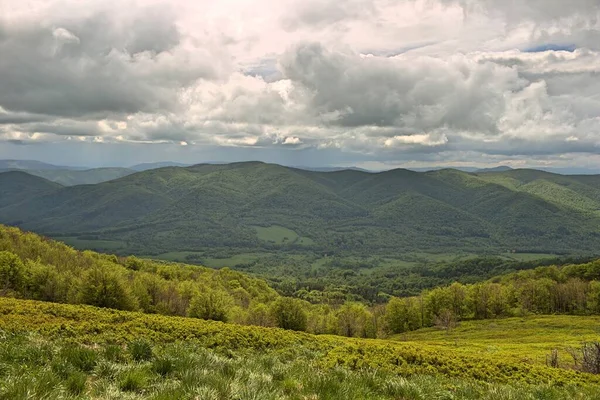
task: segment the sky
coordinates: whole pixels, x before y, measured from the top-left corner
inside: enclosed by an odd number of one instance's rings
[[[600,164],[600,0],[222,0],[218,1],[96,0],[0,0],[0,159],[32,159],[64,165],[91,166],[123,166],[165,160],[189,163],[255,160],[302,166],[356,166],[373,169],[431,166],[485,166],[598,168]]]

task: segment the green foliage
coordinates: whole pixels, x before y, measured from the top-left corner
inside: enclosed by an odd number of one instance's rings
[[[0,251],[0,293],[10,290],[17,291],[21,288],[23,281],[24,269],[24,265],[17,255],[7,251]]]
[[[474,174],[452,170],[419,173],[400,169],[374,174],[357,171],[313,172],[254,162],[222,165],[199,165],[186,168],[162,168],[134,174],[110,182],[62,188],[46,180],[20,172],[0,173],[0,221],[56,236],[88,238],[103,241],[123,243],[122,254],[157,255],[172,252],[197,252],[209,249],[232,251],[236,254],[280,250],[333,255],[392,255],[408,251],[451,252],[459,248],[463,251],[477,253],[518,251],[557,254],[591,253],[597,251],[600,199],[600,184],[596,177],[564,176],[537,171],[511,171]]]
[[[71,365],[76,369],[80,371],[87,372],[91,372],[94,368],[97,362],[97,353],[90,349],[80,346],[71,346],[64,349],[61,354],[65,361]]]
[[[147,341],[142,339],[138,339],[133,341],[128,344],[128,350],[133,360],[138,361],[148,361],[152,359],[153,355],[152,348],[151,344]]]
[[[231,297],[222,292],[208,288],[196,294],[192,297],[188,311],[188,315],[191,317],[226,322],[228,319],[228,310],[233,304]]]
[[[319,352],[306,351],[297,358],[275,351],[264,352],[206,349],[192,342],[170,344],[154,343],[154,350],[168,361],[168,372],[151,364],[142,364],[129,360],[113,361],[103,358],[103,344],[95,346],[99,361],[96,368],[89,373],[75,371],[62,376],[46,366],[54,354],[67,353],[70,346],[78,346],[71,341],[58,338],[50,342],[38,335],[14,335],[3,339],[0,349],[11,349],[18,346],[24,351],[40,353],[41,348],[49,348],[40,364],[30,361],[18,364],[0,354],[0,364],[5,368],[0,376],[0,399],[69,399],[82,398],[105,399],[160,399],[165,400],[180,399],[299,400],[303,399],[358,400],[368,399],[381,400],[394,399],[413,400],[454,398],[468,400],[524,399],[581,400],[595,398],[599,386],[595,383],[568,383],[557,385],[539,383],[529,384],[516,380],[503,384],[471,379],[445,377],[437,374],[402,376],[385,370],[368,368],[351,369],[339,366],[327,367],[318,362]]]
[[[136,300],[129,291],[127,286],[126,279],[116,271],[113,271],[110,265],[106,265],[89,269],[82,277],[80,293],[80,298],[82,303],[102,307],[129,310],[133,310],[137,308]]]
[[[307,315],[304,309],[304,305],[300,300],[288,298],[279,298],[272,306],[271,312],[278,327],[291,330],[300,331],[306,330],[307,322]]]
[[[118,378],[118,386],[121,391],[126,392],[138,392],[142,390],[148,383],[149,378],[147,373],[144,369],[134,366],[123,372]]]
[[[406,299],[390,301],[384,318],[391,333],[400,333],[434,325],[446,325],[456,320],[477,319],[486,319],[531,314],[596,314],[600,311],[598,304],[600,286],[597,281],[587,281],[598,278],[600,269],[600,259],[586,264],[571,264],[560,267],[554,266],[537,268],[497,277],[490,281],[471,285],[462,285],[458,283],[425,291],[419,296]]]
[[[5,298],[0,298],[0,329],[10,333],[37,332],[49,339],[56,340],[68,339],[94,348],[99,345],[129,343],[139,337],[151,343],[151,347],[164,343],[183,342],[187,345],[194,345],[226,352],[239,351],[275,352],[291,359],[302,358],[311,353],[316,366],[328,369],[341,366],[355,370],[373,368],[404,376],[419,375],[441,375],[465,379],[473,379],[494,382],[516,382],[565,384],[574,383],[598,383],[600,378],[580,372],[547,367],[543,361],[536,363],[516,357],[506,357],[478,351],[472,353],[452,350],[452,346],[441,348],[425,343],[399,343],[390,341],[357,339],[323,335],[319,336],[271,328],[253,327],[187,318],[162,316],[81,306],[66,305]],[[6,340],[3,348],[0,344],[0,359],[9,350],[9,359],[44,364],[53,351],[29,351],[26,346],[18,346]],[[107,376],[118,375],[120,371],[108,372],[103,363],[97,363],[95,369],[102,368]],[[152,363],[142,361],[139,368],[152,371]],[[185,363],[184,350],[172,359]],[[152,353],[159,357],[165,357],[165,353],[152,349]],[[97,354],[107,354],[104,350]]]

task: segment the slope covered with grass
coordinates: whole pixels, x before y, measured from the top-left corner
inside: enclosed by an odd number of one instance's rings
[[[0,329],[9,333],[35,332],[48,339],[60,340],[64,339],[88,345],[101,344],[113,344],[122,345],[141,338],[156,344],[180,342],[218,350],[272,352],[297,357],[308,356],[311,363],[323,369],[342,367],[354,370],[375,369],[404,376],[421,375],[440,375],[449,377],[500,383],[523,382],[533,384],[599,384],[600,377],[571,370],[551,368],[543,365],[484,354],[463,354],[446,349],[442,350],[420,343],[400,343],[382,340],[353,339],[331,336],[317,336],[272,328],[246,327],[233,324],[102,309],[86,306],[64,305],[2,298],[0,302]]]

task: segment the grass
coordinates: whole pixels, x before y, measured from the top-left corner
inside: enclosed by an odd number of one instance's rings
[[[285,354],[210,350],[193,343],[154,344],[152,348],[152,359],[141,361],[129,357],[116,361],[105,356],[104,346],[96,346],[89,349],[98,361],[91,370],[84,372],[76,370],[73,364],[78,361],[70,356],[79,352],[79,345],[66,340],[50,341],[38,335],[30,334],[10,335],[4,334],[0,343],[0,400],[39,399],[152,399],[156,400],[177,399],[299,400],[312,399],[345,400],[373,400],[396,399],[410,400],[461,399],[538,399],[557,400],[568,399],[581,400],[598,398],[598,387],[575,385],[554,386],[542,384],[530,385],[521,383],[505,384],[492,384],[470,380],[421,375],[403,377],[393,373],[373,369],[351,370],[341,367],[325,369],[314,362],[315,355],[310,353],[297,357],[291,357]],[[63,373],[52,368],[56,364],[63,365],[68,372]]]
[[[533,316],[522,318],[513,318],[493,320],[461,322],[456,328],[448,332],[435,328],[429,328],[394,336],[392,340],[404,341],[414,344],[420,344],[437,348],[442,351],[450,351],[457,354],[472,355],[486,355],[541,365],[545,364],[547,355],[554,349],[559,350],[559,358],[563,367],[572,367],[573,361],[568,350],[580,347],[582,342],[600,341],[600,316],[575,316],[557,315],[555,316]]]
[[[260,258],[260,254],[256,253],[244,253],[236,255],[226,258],[207,258],[203,259],[203,265],[213,268],[232,267],[242,264],[246,264],[254,262]]]
[[[130,360],[139,364],[150,363],[161,355],[159,346],[178,343],[210,349],[227,354],[260,354],[291,359],[303,358],[317,371],[328,371],[340,369],[355,371],[377,370],[383,373],[407,378],[419,375],[432,375],[438,377],[497,384],[600,385],[600,377],[567,369],[552,368],[531,360],[509,356],[516,353],[517,349],[495,352],[482,352],[477,350],[477,340],[473,339],[473,350],[457,349],[444,342],[432,332],[430,343],[415,336],[412,342],[401,343],[396,340],[377,340],[355,339],[323,335],[319,336],[272,328],[253,327],[187,318],[162,316],[79,306],[0,298],[0,329],[8,334],[25,335],[34,332],[51,343],[63,341],[95,351],[99,356],[94,358],[81,348],[68,357],[73,370],[85,372],[105,364],[103,360],[119,363]],[[42,345],[34,351],[25,351],[25,347],[14,346],[9,352],[14,363],[35,362],[55,351]],[[148,364],[147,368],[159,375],[170,374],[169,367]],[[109,368],[102,371],[106,375],[118,375],[126,370],[119,368]],[[592,327],[599,320],[583,318],[577,322]],[[61,376],[67,376],[71,371],[70,366],[60,366]],[[560,330],[556,328],[555,343],[565,338]],[[526,353],[529,347],[524,345],[519,351]]]

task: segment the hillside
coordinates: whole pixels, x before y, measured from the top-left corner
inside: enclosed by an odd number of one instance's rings
[[[77,170],[82,168],[75,167],[61,166],[55,165],[33,160],[0,160],[0,170],[61,170]]]
[[[61,188],[61,185],[54,183],[42,178],[20,171],[12,171],[10,172],[0,173],[0,208],[9,206],[16,207],[22,202],[41,195],[52,192]]]
[[[392,399],[457,398],[465,399],[528,398],[589,399],[598,391],[600,379],[591,363],[580,363],[597,338],[600,304],[600,261],[538,268],[498,276],[487,282],[470,285],[454,284],[425,291],[416,298],[391,299],[387,304],[371,306],[336,298],[334,293],[322,292],[318,301],[309,302],[281,296],[261,280],[225,268],[221,270],[78,251],[63,244],[13,227],[0,227],[0,399],[51,398],[99,398],[164,399],[181,398],[294,399],[315,398],[342,399]],[[444,315],[452,315],[452,324],[443,322]],[[504,267],[491,263],[488,270]]]
[[[159,254],[171,251],[197,251],[208,248],[227,248],[231,251],[271,251],[278,250],[311,251],[329,254],[395,254],[405,251],[455,251],[476,252],[517,250],[541,253],[589,253],[597,251],[600,240],[600,178],[596,176],[562,176],[539,171],[517,170],[497,172],[469,173],[452,170],[441,170],[424,173],[402,170],[373,173],[351,170],[328,172],[305,171],[276,165],[255,162],[219,165],[207,164],[184,168],[172,167],[150,170],[95,185],[68,187],[47,191],[42,180],[39,188],[29,185],[19,194],[24,201],[15,202],[11,195],[0,195],[0,221],[54,236],[89,236],[123,242],[122,253]]]
[[[441,348],[418,341],[400,343],[395,341],[350,339],[328,336],[315,336],[270,328],[250,327],[173,317],[155,316],[81,306],[63,305],[0,298],[0,332],[4,339],[0,345],[0,362],[3,368],[0,377],[0,399],[36,398],[69,398],[73,396],[98,398],[165,399],[307,399],[404,399],[409,400],[443,398],[478,399],[539,399],[594,399],[598,392],[599,376],[564,368],[555,368],[520,357],[506,357],[508,347],[502,346],[501,352],[470,354],[449,347]]]
[[[55,182],[63,186],[69,186],[89,184],[95,184],[108,181],[126,176],[136,172],[126,168],[96,168],[94,169],[79,170],[67,169],[23,169],[22,171],[35,176],[41,177],[50,181]],[[0,169],[0,173],[9,171]],[[17,169],[10,169],[13,171],[19,170]]]

